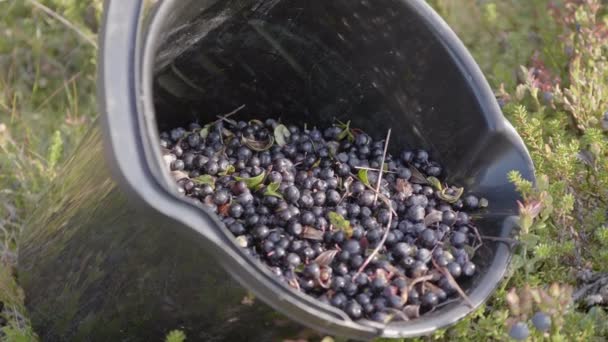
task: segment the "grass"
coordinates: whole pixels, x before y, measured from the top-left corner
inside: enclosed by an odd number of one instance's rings
[[[608,101],[607,4],[599,0],[434,0],[429,1],[448,22],[469,48],[494,89],[506,115],[521,134],[533,157],[540,180],[535,187],[511,173],[510,177],[526,198],[522,204],[520,241],[508,277],[488,304],[454,327],[440,331],[424,340],[505,340],[510,325],[517,321],[526,321],[535,310],[550,312],[554,323],[552,329],[544,335],[533,330],[532,340],[608,340],[605,312],[600,308],[587,309],[584,299],[571,304],[571,291],[581,285],[576,276],[583,271],[592,274],[608,273],[608,226],[606,222],[608,199],[608,142],[606,138]],[[95,103],[95,37],[100,11],[101,1],[47,0],[43,1],[0,1],[0,194],[0,300],[5,304],[0,314],[9,324],[2,329],[4,339],[10,341],[37,341],[23,306],[23,296],[13,276],[16,259],[16,238],[25,219],[47,184],[53,179],[61,163],[73,150],[87,125],[97,115]],[[173,332],[166,340],[183,340],[180,332]]]

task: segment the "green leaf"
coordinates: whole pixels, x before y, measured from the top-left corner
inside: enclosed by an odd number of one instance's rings
[[[186,336],[184,332],[180,330],[171,330],[167,335],[165,339],[165,342],[183,342],[186,340]]]
[[[525,233],[520,235],[519,240],[524,244],[530,247],[535,246],[537,245],[540,240],[540,237],[534,234],[527,233],[526,235]]]
[[[194,182],[202,185],[207,184],[211,186],[211,187],[215,189],[215,179],[213,176],[209,175],[202,175],[193,179]]]
[[[358,173],[358,177],[364,185],[371,186],[368,177],[368,170],[366,169],[359,169]]]
[[[259,152],[268,150],[273,146],[274,142],[274,138],[271,136],[265,141],[260,141],[250,138],[244,137],[242,138],[242,142],[251,149]]]
[[[286,143],[286,138],[288,138],[291,136],[291,132],[289,130],[285,125],[281,124],[280,124],[275,127],[274,132],[274,138],[276,142],[279,146],[284,146]]]
[[[48,166],[51,170],[56,166],[62,155],[63,151],[63,141],[61,133],[58,129],[53,133],[51,144],[49,149]]]
[[[281,194],[278,191],[278,190],[280,186],[280,182],[273,182],[267,186],[264,192],[264,195],[268,196],[272,196],[277,197],[282,199],[283,198]]]
[[[234,166],[233,165],[229,165],[227,169],[224,171],[219,173],[220,176],[224,176],[233,174],[236,170]]]
[[[427,177],[427,180],[432,186],[441,191],[442,189],[443,191],[443,187],[440,181],[436,177],[430,176],[431,177]]]
[[[337,140],[340,141],[346,138],[348,138],[349,141],[354,141],[354,136],[351,131],[350,128],[350,122],[352,121],[348,120],[346,124],[340,122],[340,123],[339,127],[343,128],[343,131],[337,136]]]
[[[248,178],[239,177],[237,176],[233,177],[238,181],[242,181],[245,182],[249,189],[253,189],[254,188],[263,182],[265,175],[265,171],[264,171],[257,176]]]
[[[200,138],[206,139],[209,134],[209,131],[211,127],[211,124],[207,124],[200,130],[199,135],[202,137]]]
[[[349,221],[347,220],[341,215],[336,212],[333,212],[333,211],[328,214],[331,225],[333,225],[336,229],[343,230],[347,237],[348,238],[352,237],[353,231]]]
[[[439,198],[449,203],[453,203],[457,202],[462,195],[465,189],[461,187],[456,189],[456,193],[452,195],[448,194],[447,190],[451,188],[446,188],[442,189],[438,195]]]
[[[250,125],[255,124],[257,124],[261,126],[264,126],[264,124],[261,120],[255,119],[253,119],[249,121],[249,123]]]

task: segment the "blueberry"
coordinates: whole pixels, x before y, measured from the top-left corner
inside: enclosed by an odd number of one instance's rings
[[[298,222],[290,222],[287,228],[287,232],[294,236],[299,236],[303,231],[303,225]]]
[[[530,332],[528,327],[526,323],[522,322],[518,322],[513,325],[509,331],[509,336],[515,340],[525,340],[529,336]]]
[[[544,332],[549,330],[551,326],[552,321],[550,316],[542,312],[536,312],[533,316],[531,320],[535,328],[540,331]]]
[[[462,269],[461,265],[455,262],[449,262],[447,266],[447,269],[451,275],[455,278],[456,278],[460,277],[462,273]]]
[[[330,304],[335,307],[342,308],[344,307],[346,301],[346,297],[344,294],[340,293],[336,293],[332,298],[331,297]]]
[[[285,190],[284,195],[286,200],[292,203],[297,203],[297,202],[300,198],[300,192],[297,187],[292,185],[293,186],[288,186]]]
[[[313,207],[314,203],[314,201],[313,197],[309,194],[302,194],[300,198],[298,203],[304,208],[309,208]]]
[[[342,248],[344,251],[348,251],[353,256],[361,253],[361,245],[359,241],[353,239],[349,239],[351,240],[347,240],[343,245]]]
[[[223,190],[219,190],[218,192],[217,190],[213,196],[213,200],[216,205],[221,205],[225,204],[230,200],[230,196],[227,191]]]
[[[461,248],[466,243],[467,237],[464,233],[457,231],[458,232],[454,232],[451,238],[451,241],[452,245],[458,248]]]
[[[434,293],[430,291],[427,291],[421,298],[421,305],[426,308],[431,309],[438,305],[439,300],[438,296]]]
[[[359,194],[358,200],[358,204],[361,206],[366,207],[372,206],[375,196],[373,192],[369,190],[366,190]]]
[[[427,152],[423,150],[418,150],[415,156],[415,161],[417,161],[419,163],[424,163],[428,162],[428,160],[429,156]]]
[[[413,254],[414,250],[410,244],[403,242],[398,242],[391,250],[393,255],[398,258],[402,259]]]
[[[430,248],[434,247],[437,243],[438,241],[437,236],[434,230],[430,229],[425,229],[420,235],[420,239],[425,247]]]
[[[392,295],[388,297],[388,303],[390,307],[397,309],[401,309],[405,303],[402,297],[397,295]]]
[[[326,199],[327,198],[325,193],[320,191],[313,194],[314,204],[314,205],[318,206],[322,206],[325,205]]]
[[[464,206],[470,209],[477,209],[479,206],[479,200],[476,196],[472,195],[468,195],[463,198],[463,202]]]
[[[321,271],[320,266],[316,263],[311,263],[305,266],[303,273],[306,276],[312,279],[318,279],[320,276]]]
[[[344,310],[345,311],[347,315],[354,319],[360,319],[363,313],[363,310],[361,306],[357,301],[353,300],[352,300],[347,303],[347,304]]]
[[[335,205],[340,201],[341,195],[335,190],[328,190],[326,193],[326,203],[331,206]]]
[[[450,226],[454,225],[457,219],[457,215],[451,210],[447,210],[442,212],[442,223],[447,225]]]
[[[372,280],[371,285],[372,290],[377,293],[382,292],[387,285],[387,281],[386,278],[382,277],[376,277],[376,278]]]
[[[306,211],[301,214],[300,219],[301,223],[304,225],[310,226],[314,224],[315,220],[315,215],[311,212]]]
[[[408,219],[413,220],[411,221],[419,222],[423,220],[425,216],[425,208],[419,205],[414,205],[408,209],[407,215]]]
[[[180,159],[177,159],[171,163],[171,170],[178,171],[184,170],[185,166],[184,161]]]
[[[474,274],[476,270],[476,265],[473,263],[469,261],[466,261],[462,267],[462,270],[464,275],[469,277],[473,275],[475,275]]]
[[[254,237],[260,240],[264,239],[265,238],[269,235],[270,232],[268,227],[264,225],[259,225],[255,227],[254,228],[252,234]]]
[[[289,253],[287,256],[286,260],[289,265],[295,267],[297,267],[299,264],[300,266],[301,261],[300,257],[297,254],[293,253]]]
[[[229,213],[231,217],[238,218],[242,215],[244,210],[242,206],[238,203],[232,203],[234,204],[230,205]]]

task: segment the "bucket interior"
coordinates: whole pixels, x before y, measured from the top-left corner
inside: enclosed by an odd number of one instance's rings
[[[284,123],[325,129],[337,120],[351,121],[351,127],[361,128],[375,139],[383,139],[390,127],[392,131],[390,150],[394,155],[404,148],[425,148],[444,168],[448,183],[461,186],[491,200],[488,214],[476,221],[483,235],[504,236],[504,219],[516,196],[507,182],[510,143],[499,138],[488,140],[492,124],[488,120],[459,62],[433,31],[426,21],[404,0],[343,0],[321,1],[297,0],[241,0],[207,1],[171,1],[171,15],[162,19],[163,28],[155,49],[153,95],[156,125],[160,131],[186,125],[191,122],[208,123],[242,105],[247,106],[234,117],[240,120],[278,118]],[[495,258],[497,246],[487,241],[473,259],[480,271],[461,286],[466,290],[477,287]],[[456,301],[424,317],[439,316],[462,303]],[[390,325],[398,330],[414,322],[397,322]]]

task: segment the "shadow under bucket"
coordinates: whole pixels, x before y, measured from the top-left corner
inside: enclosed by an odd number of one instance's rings
[[[158,142],[158,131],[197,121],[204,123],[245,103],[246,107],[239,119],[280,117],[286,123],[326,127],[337,119],[350,122],[378,140],[391,128],[393,133],[389,149],[393,154],[404,148],[426,148],[444,167],[448,182],[489,199],[489,206],[477,225],[484,236],[509,237],[516,224],[518,194],[506,178],[509,171],[518,170],[526,179],[534,180],[532,162],[519,136],[505,120],[484,77],[458,38],[423,0],[252,1],[129,1],[107,0],[99,61],[99,97],[101,120],[95,123],[29,220],[20,242],[18,273],[35,329],[44,341],[75,340],[158,340],[171,329],[183,329],[190,340],[271,340],[313,338],[327,334],[359,339],[420,336],[454,323],[485,302],[506,272],[510,254],[508,245],[486,241],[475,256],[478,273],[462,286],[473,304],[473,308],[458,299],[417,320],[385,324],[350,320],[345,313],[289,288],[258,263],[244,254],[218,217],[178,195],[173,181],[164,167]]]

